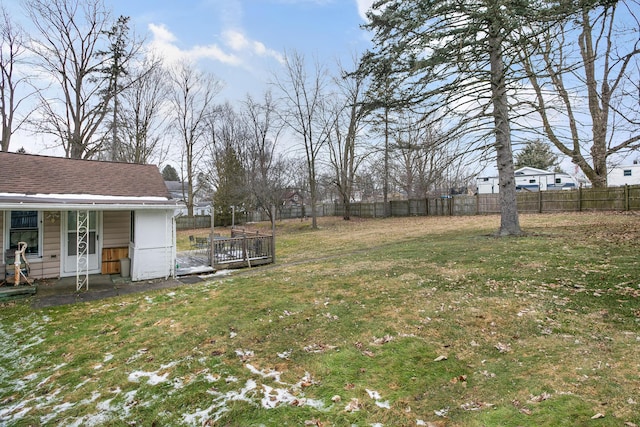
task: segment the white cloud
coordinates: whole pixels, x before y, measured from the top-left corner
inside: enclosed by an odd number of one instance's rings
[[[373,4],[374,0],[356,0],[357,8],[358,8],[358,12],[361,18],[366,21],[367,20],[366,16],[366,12],[370,9]]]
[[[256,55],[264,57],[270,57],[275,59],[282,64],[284,60],[281,53],[272,49],[269,49],[261,42],[248,39],[241,31],[235,30],[228,30],[223,33],[223,37],[225,44],[238,53],[248,55]]]
[[[241,59],[233,54],[226,52],[216,44],[204,45],[196,45],[189,49],[182,49],[177,45],[178,39],[167,27],[163,25],[149,24],[149,29],[152,35],[152,39],[150,43],[150,49],[163,57],[169,62],[176,62],[185,60],[190,61],[196,61],[204,59],[208,59],[231,65],[241,65]]]
[[[263,43],[249,39],[239,30],[227,30],[222,33],[222,40],[223,46],[214,43],[205,45],[196,45],[187,49],[183,49],[178,46],[178,38],[164,25],[149,24],[149,29],[152,35],[150,49],[165,58],[168,62],[209,60],[216,61],[226,65],[235,66],[242,66],[247,65],[249,57],[256,55],[261,57],[272,58],[282,63],[283,59],[282,54],[266,47]]]

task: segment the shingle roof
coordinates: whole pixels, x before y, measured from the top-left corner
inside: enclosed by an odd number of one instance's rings
[[[0,152],[0,193],[70,195],[94,195],[120,197],[159,197],[170,199],[171,197],[157,166],[73,159],[34,155]]]

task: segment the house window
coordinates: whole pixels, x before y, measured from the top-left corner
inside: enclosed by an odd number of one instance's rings
[[[632,176],[632,170],[628,169],[630,170],[624,170],[624,176]]]
[[[27,245],[26,253],[30,255],[40,255],[40,239],[42,235],[42,229],[39,211],[11,211],[7,222],[9,249],[13,249],[17,248],[18,242],[25,242]]]
[[[530,178],[529,183],[536,183],[536,180],[535,179],[531,179]]]
[[[67,217],[67,229],[68,231],[67,236],[68,240],[67,243],[67,256],[76,256],[78,251],[78,239],[77,226],[78,228],[77,212],[73,211],[69,211]],[[90,211],[89,214],[87,244],[88,242],[88,254],[96,254],[97,218],[97,213],[94,211]]]
[[[555,183],[557,184],[561,184],[561,178],[555,178]]]

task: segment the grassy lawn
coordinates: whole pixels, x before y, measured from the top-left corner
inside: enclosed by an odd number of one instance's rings
[[[499,217],[371,219],[345,222],[335,218],[319,219],[320,231],[310,231],[310,221],[288,221],[277,224],[277,264],[174,289],[41,310],[31,309],[28,301],[8,303],[0,307],[0,425],[71,425],[369,426],[631,426],[640,424],[640,215],[606,214],[521,215],[527,237],[498,239],[490,236],[498,227]],[[194,231],[185,231],[180,237],[185,243]]]

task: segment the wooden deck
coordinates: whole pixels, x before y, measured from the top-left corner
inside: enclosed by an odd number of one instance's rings
[[[266,234],[258,232],[250,232],[243,229],[237,229],[233,228],[231,232],[231,237],[214,237],[211,249],[211,263],[213,268],[217,270],[250,267],[267,264],[275,262],[275,241],[273,235]]]
[[[10,300],[28,297],[36,294],[37,290],[37,285],[21,285],[15,286],[8,284],[3,284],[0,288],[0,302],[8,301]]]

